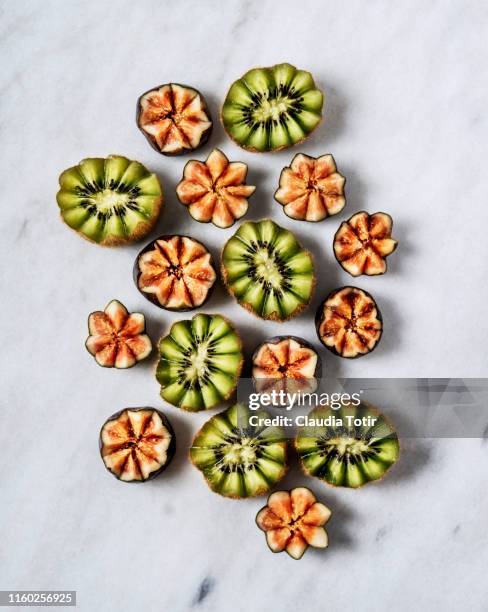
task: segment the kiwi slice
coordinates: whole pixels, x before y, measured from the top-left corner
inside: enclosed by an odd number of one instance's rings
[[[161,154],[169,156],[178,155],[194,150],[205,144],[211,133],[213,124],[205,99],[201,93],[189,86],[173,83],[168,83],[154,88],[141,95],[137,104],[137,125],[152,147]]]
[[[287,62],[266,68],[256,68],[247,72],[239,79],[233,83],[228,92],[222,110],[222,122],[227,133],[238,145],[250,151],[263,152],[284,149],[303,141],[317,126],[321,122],[324,94],[316,87],[313,77],[309,72],[297,69]]]
[[[152,408],[127,408],[109,417],[102,427],[100,434],[100,452],[106,468],[118,479],[125,482],[140,482],[152,479],[161,474],[171,461],[175,452],[175,435],[170,423],[163,413]]]
[[[287,444],[284,431],[278,427],[251,424],[253,416],[259,424],[270,416],[264,411],[252,412],[243,404],[237,404],[208,420],[196,435],[190,449],[190,458],[194,465],[201,471],[211,490],[224,496],[234,498],[253,497],[266,494],[286,474]]]
[[[243,363],[242,345],[238,334],[230,322],[220,315],[197,314],[190,320],[182,320],[173,324],[168,335],[161,339],[159,345],[160,357],[156,372],[156,377],[161,386],[161,395],[164,400],[182,409],[194,412],[214,407],[230,397],[236,388]]]
[[[301,465],[305,473],[318,478],[331,485],[344,487],[357,488],[365,484],[382,478],[399,457],[400,447],[397,433],[388,420],[375,408],[364,402],[357,406],[342,406],[338,409],[323,407],[314,409],[309,415],[306,426],[299,428],[295,442]]]
[[[195,239],[188,236],[176,235],[167,235],[158,238],[146,246],[138,255],[135,263],[133,272],[136,285],[141,293],[150,301],[161,308],[177,311],[183,311],[192,310],[203,305],[210,296],[217,276],[210,253],[202,243]]]
[[[366,355],[375,349],[381,338],[383,330],[382,315],[373,297],[367,292],[356,287],[347,286],[331,292],[320,305],[317,311],[315,321],[317,334],[323,345],[333,353],[341,357],[351,359]]]
[[[291,232],[266,219],[258,222],[244,222],[225,245],[222,254],[222,274],[227,289],[237,300],[239,304],[261,318],[281,321],[285,321],[299,314],[310,302],[315,284],[314,264],[311,254],[303,248]]]
[[[324,526],[331,517],[331,510],[322,503],[317,501],[315,496],[307,487],[296,487],[289,491],[275,491],[269,496],[267,505],[260,510],[256,517],[257,526],[265,533],[267,543],[271,551],[275,553],[286,551],[292,558],[297,560],[301,558],[309,546],[317,548],[326,548],[328,544],[328,536]]]
[[[151,173],[140,163],[121,156],[112,155],[107,158],[90,158],[82,160],[78,165],[64,171],[59,177],[60,189],[57,194],[57,201],[63,221],[86,239],[104,246],[116,246],[140,240],[149,233],[157,221],[163,202],[163,194],[161,185],[156,175]]]

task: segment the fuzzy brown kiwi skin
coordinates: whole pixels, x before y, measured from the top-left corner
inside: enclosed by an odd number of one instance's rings
[[[335,252],[334,246],[336,238],[342,224],[342,221],[334,235],[332,243],[332,250],[334,254],[335,259],[344,271],[354,278],[364,275],[362,274],[356,276],[352,275],[342,264],[342,263],[338,258]],[[385,270],[379,274],[369,275],[364,274],[366,276],[382,276],[387,272],[388,268],[387,256],[383,258],[385,265]],[[363,213],[369,216],[371,215],[366,211],[362,210],[355,213],[344,222],[348,223],[355,215]],[[381,211],[377,211],[381,214],[386,216],[390,218],[391,223],[391,227],[393,230],[393,220],[391,216],[387,213]],[[398,241],[397,241],[393,250],[391,254],[397,249],[398,245]]]
[[[206,99],[200,91],[190,86],[178,83],[170,82],[171,83],[166,83],[150,88],[139,96],[137,100],[136,111],[136,124],[138,128],[142,133],[152,148],[160,154],[169,157],[175,157],[187,154],[200,148],[206,144],[210,137],[213,129],[213,120],[210,113]],[[152,91],[158,90],[166,85],[175,85],[195,92],[199,95],[202,102],[202,108],[206,114],[211,124],[203,134],[199,143],[194,149],[184,149],[181,151],[173,153],[169,152],[162,152],[154,141],[142,128],[139,124],[139,120],[141,112],[141,101],[144,96]]]
[[[185,208],[192,219],[193,220],[199,223],[206,224],[212,224],[219,229],[227,229],[231,228],[235,225],[237,221],[240,221],[243,217],[235,218],[232,224],[224,228],[222,228],[213,224],[212,219],[205,221],[198,220],[193,217],[189,211],[189,205],[183,203],[180,199],[176,191],[176,195],[179,203]],[[181,180],[185,180],[185,171],[188,164],[192,162],[198,162],[202,163],[200,160],[193,159],[186,161],[183,171]],[[241,163],[246,166],[246,171],[243,182],[244,185],[246,181],[249,168],[248,164],[239,160],[236,162]],[[215,147],[216,150],[225,155],[218,147]],[[249,200],[253,196],[255,192],[245,199]],[[235,163],[236,159],[231,162],[228,163]],[[246,212],[243,216],[244,216],[248,213]]]
[[[367,353],[359,353],[358,355],[351,357],[342,356],[334,347],[329,347],[323,343],[319,331],[322,320],[323,309],[326,301],[332,297],[337,293],[345,289],[357,289],[359,288],[348,285],[347,286],[343,286],[329,293],[326,297],[320,304],[316,312],[315,321],[316,332],[319,340],[323,346],[335,355],[344,359],[348,359],[352,360],[372,353],[376,349],[380,342],[383,334],[383,317],[375,299],[374,299],[370,293],[363,289],[360,290],[376,304],[377,318],[382,324],[380,335],[374,347]]]
[[[304,467],[303,462],[299,459],[298,463],[301,470],[305,475],[317,479],[325,485],[337,489],[344,489],[357,490],[369,485],[382,482],[385,477],[394,469],[399,462],[402,456],[402,447],[400,439],[391,421],[386,416],[373,406],[367,402],[361,400],[361,404],[366,406],[374,413],[381,416],[392,428],[396,432],[399,449],[398,459],[390,466],[386,470],[381,477],[371,480],[366,481],[355,487],[349,487],[333,484],[317,476],[312,474]],[[297,444],[298,434],[293,441],[293,446],[298,456],[299,454]]]
[[[156,238],[149,243],[140,251],[136,257],[133,268],[133,279],[138,290],[144,297],[157,306],[162,309],[174,312],[187,312],[195,310],[204,306],[210,298],[214,290],[217,281],[217,277],[210,288],[204,301],[200,305],[186,308],[171,308],[161,305],[154,294],[144,293],[139,287],[139,278],[141,274],[138,264],[140,257],[147,252],[154,249],[155,242],[159,240],[167,240],[177,236],[183,238],[187,238],[199,244],[206,249],[210,256],[210,262],[217,276],[218,276],[216,267],[212,256],[205,244],[191,236],[179,234],[170,234],[166,235],[162,235]]]
[[[171,439],[170,444],[167,450],[167,462],[157,470],[149,475],[149,477],[145,480],[122,481],[119,477],[104,465],[105,469],[117,479],[122,482],[135,483],[143,483],[153,479],[160,475],[170,464],[176,452],[176,436],[173,428],[167,417],[160,411],[151,407],[140,407],[138,408],[125,408],[119,411],[107,418],[100,429],[99,440],[99,451],[103,462],[102,447],[103,449],[102,434],[104,426],[110,421],[115,420],[120,417],[122,413],[126,410],[137,412],[144,410],[148,410],[156,412],[160,417],[164,426],[171,435]]]
[[[284,335],[282,336],[276,336],[269,339],[259,344],[255,349],[252,355],[251,360],[251,365],[253,365],[256,357],[259,351],[264,345],[271,344],[277,344],[283,340],[290,339],[294,340],[299,343],[301,347],[309,349],[313,351],[317,356],[317,363],[316,368],[314,374],[314,378],[320,379],[322,375],[322,360],[318,352],[312,344],[300,337],[288,335]]]
[[[237,303],[251,314],[261,320],[265,320],[274,321],[282,323],[286,322],[297,316],[309,306],[314,296],[317,282],[317,279],[315,271],[315,259],[313,253],[302,247],[301,243],[299,243],[301,249],[309,255],[312,261],[314,271],[313,276],[313,281],[310,295],[308,301],[299,306],[285,318],[280,318],[277,314],[273,313],[272,315],[265,317],[260,316],[253,308],[243,302],[240,301],[232,290],[227,282],[227,275],[223,261],[223,252],[225,248],[225,244],[221,252],[221,272],[222,282],[228,293],[235,299]],[[261,221],[273,221],[269,219],[264,219]]]
[[[235,326],[228,318],[218,313],[213,314],[209,313],[198,313],[201,314],[206,314],[209,316],[214,316],[217,314],[229,324],[236,334],[239,344],[241,354],[241,358],[236,373],[236,377],[237,381],[235,387],[226,395],[222,399],[219,403],[209,408],[198,411],[203,412],[206,410],[213,410],[223,406],[223,404],[229,400],[236,392],[239,380],[244,364],[243,344],[240,335]],[[158,383],[156,375],[159,362],[161,355],[159,351],[159,346],[161,341],[170,334],[172,323],[166,332],[167,333],[160,337],[156,344],[157,354],[157,358],[154,369],[154,377]],[[198,412],[187,407],[170,404],[175,407],[190,413]]]
[[[273,197],[276,202],[280,205],[283,210],[284,214],[290,219],[294,221],[309,223],[319,223],[326,220],[336,215],[327,215],[324,219],[316,221],[309,221],[305,219],[297,219],[293,217],[286,213],[285,208],[286,205],[284,205],[276,198],[276,194],[279,190],[280,187],[278,185],[278,189],[274,192]],[[281,179],[281,174],[286,168],[290,168],[294,161],[297,156],[302,154],[308,157],[312,157],[307,154],[303,153],[296,153],[288,165],[284,167],[280,173],[279,182]],[[343,187],[344,191],[343,195],[346,199],[345,189],[346,183],[346,177],[341,175],[344,180],[344,185]],[[329,154],[332,158],[337,169],[337,167],[334,156],[331,154]],[[341,210],[340,212],[335,214],[340,214]],[[312,159],[317,159],[316,157]],[[346,203],[347,205],[347,198]]]
[[[191,456],[189,451],[189,457],[190,461],[202,474],[202,476],[210,490],[223,498],[238,500],[254,499],[270,493],[270,488],[259,490],[253,495],[249,495],[245,497],[242,497],[238,495],[225,495],[223,494],[215,488],[196,465]],[[284,463],[280,477],[275,484],[276,484],[283,479],[289,470],[288,460],[289,458],[289,444],[285,439],[284,456]],[[194,440],[201,432],[202,428],[195,433]],[[274,484],[271,488],[274,488]]]

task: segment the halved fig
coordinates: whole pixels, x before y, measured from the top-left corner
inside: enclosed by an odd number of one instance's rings
[[[297,487],[289,491],[276,491],[269,496],[267,505],[260,510],[256,517],[256,522],[259,528],[265,532],[267,544],[272,552],[276,553],[286,551],[293,559],[300,560],[308,547],[323,548],[328,547],[328,536],[324,526],[332,516],[329,508],[317,500],[314,494],[307,487]]]
[[[346,358],[354,358],[362,356],[372,351],[377,346],[382,334],[382,317],[374,299],[370,294],[359,288],[347,286],[334,291],[328,295],[319,307],[316,314],[316,327],[318,336],[323,345],[336,355]]]
[[[179,235],[167,235],[158,238],[146,246],[137,256],[134,266],[134,280],[140,292],[149,300],[156,305],[167,310],[180,311],[185,311],[197,308],[205,303],[209,297],[217,277],[210,253],[202,243],[191,237]]]
[[[369,482],[382,479],[387,472],[398,460],[400,453],[399,439],[395,428],[377,409],[365,402],[357,406],[343,405],[338,408],[324,407],[315,408],[308,416],[306,425],[298,429],[295,445],[303,471],[308,475],[316,477],[330,485],[351,488],[358,488]]]
[[[310,344],[301,338],[290,336],[278,336],[270,339],[258,346],[253,355],[253,362],[252,375],[257,393],[269,393],[273,391],[283,391],[287,393],[310,393],[316,390],[321,371],[321,360],[318,354]]]
[[[141,95],[137,104],[137,125],[153,148],[164,155],[177,155],[194,150],[205,144],[209,137],[212,129],[212,121],[205,98],[195,89],[187,86],[174,83],[169,83],[154,88]]]
[[[337,260],[344,269],[353,276],[365,275],[379,275],[385,273],[387,269],[386,259],[396,248],[398,243],[391,238],[393,221],[389,214],[378,212],[371,215],[364,211],[355,214],[349,219],[341,224],[334,237],[333,249]]]
[[[228,158],[218,149],[214,149],[205,161],[191,160],[185,166],[182,180],[177,187],[177,195],[181,203],[188,207],[189,214],[198,222],[211,222],[218,227],[227,228],[234,224],[235,220],[245,215],[248,209],[248,198],[255,192],[255,187],[245,184],[248,166],[242,162],[229,162]]]
[[[110,368],[126,369],[131,367],[148,356],[152,349],[151,340],[145,332],[145,316],[140,313],[129,313],[123,304],[117,300],[112,300],[103,311],[95,311],[90,314],[88,320],[89,336],[86,341],[85,345],[87,349],[99,365]]]
[[[279,187],[274,196],[277,201],[284,207],[285,214],[294,219],[316,222],[341,212],[346,203],[344,192],[345,179],[337,170],[333,156],[328,154],[315,158],[300,153],[294,157],[289,167],[283,169],[280,176]]]
[[[151,479],[159,475],[170,464],[175,452],[175,435],[170,423],[163,413],[153,408],[127,408],[109,417],[102,427],[100,434],[100,452],[106,468],[118,479],[125,482],[139,482]]]
[[[287,472],[287,443],[284,430],[275,426],[264,426],[266,419],[270,420],[270,415],[263,410],[252,412],[244,404],[237,404],[210,418],[195,436],[190,451],[191,461],[202,473],[211,490],[223,496],[233,498],[247,498],[267,494],[270,490]],[[255,418],[257,424],[252,424]]]

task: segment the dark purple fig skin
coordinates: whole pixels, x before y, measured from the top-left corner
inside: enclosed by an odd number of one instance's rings
[[[125,483],[143,483],[152,480],[161,474],[170,464],[176,452],[176,438],[174,430],[166,416],[160,411],[151,407],[141,407],[139,408],[125,408],[119,411],[107,418],[100,429],[99,440],[99,451],[104,466],[107,471],[118,480]],[[102,450],[103,445],[101,436],[103,428],[109,421],[115,420],[126,410],[130,410],[136,412],[143,410],[148,410],[156,412],[160,417],[164,426],[171,435],[171,439],[170,444],[167,450],[167,461],[161,468],[150,474],[146,480],[123,481],[114,473],[106,467],[103,461]]]
[[[314,379],[320,379],[322,375],[322,360],[320,354],[312,344],[300,337],[295,336],[291,335],[283,335],[281,336],[276,336],[266,340],[258,345],[253,352],[251,360],[251,373],[253,364],[258,352],[262,347],[264,345],[272,343],[273,344],[277,344],[283,340],[289,339],[293,339],[303,347],[312,350],[317,356],[317,363],[314,375]]]
[[[353,357],[345,357],[336,351],[334,347],[329,347],[322,342],[319,331],[322,320],[323,309],[326,301],[335,295],[335,294],[344,289],[359,289],[358,287],[346,285],[332,291],[327,296],[320,304],[316,312],[315,319],[315,324],[317,336],[322,345],[333,354],[344,359],[349,359],[351,360],[366,356],[374,351],[379,344],[383,335],[383,318],[376,301],[370,293],[363,289],[360,290],[376,304],[377,316],[378,320],[382,323],[382,327],[380,335],[373,349],[367,353],[359,354]]]
[[[133,267],[133,279],[138,290],[146,299],[161,309],[173,312],[186,312],[196,310],[204,306],[210,298],[214,290],[216,284],[219,278],[219,275],[214,263],[214,259],[209,250],[204,243],[190,236],[181,234],[170,234],[166,235],[161,235],[150,242],[137,254]],[[210,288],[204,301],[199,306],[184,308],[169,308],[162,305],[160,303],[155,295],[143,292],[139,287],[138,281],[141,274],[138,264],[139,258],[145,253],[154,249],[154,243],[158,240],[167,240],[177,236],[193,240],[203,246],[210,255],[210,262],[216,274],[216,279],[214,283]]]
[[[137,100],[136,111],[136,124],[138,128],[145,137],[152,148],[160,154],[169,157],[175,157],[191,153],[205,145],[210,138],[213,128],[213,120],[210,113],[206,99],[200,91],[190,86],[172,82],[170,83],[165,83],[151,88],[141,94]],[[154,141],[139,125],[139,119],[141,111],[141,99],[147,94],[169,84],[174,85],[194,91],[199,94],[203,104],[202,108],[207,115],[211,124],[209,128],[204,132],[198,145],[193,149],[188,149],[173,153],[169,152],[162,152]]]

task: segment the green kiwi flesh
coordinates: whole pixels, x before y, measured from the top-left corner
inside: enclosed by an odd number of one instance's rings
[[[313,77],[309,72],[298,69],[286,62],[267,68],[257,68],[250,70],[232,84],[227,94],[222,110],[222,121],[225,129],[231,138],[240,146],[251,151],[262,152],[284,149],[303,141],[317,126],[321,122],[324,94],[316,87]]]
[[[57,201],[63,221],[86,239],[104,246],[117,246],[141,239],[149,233],[156,223],[163,201],[163,194],[160,182],[155,174],[151,173],[140,163],[121,156],[112,155],[107,158],[90,158],[82,160],[78,165],[64,171],[59,177],[60,189],[57,194]]]
[[[241,342],[238,334],[230,322],[220,315],[197,314],[190,320],[182,320],[173,324],[168,335],[162,338],[159,343],[160,357],[156,372],[156,377],[161,386],[161,395],[164,400],[182,409],[194,412],[214,407],[230,397],[236,388],[243,362]]]
[[[342,406],[337,410],[326,407],[315,408],[308,416],[307,424],[298,430],[295,444],[303,470],[309,475],[314,476],[334,486],[357,488],[369,482],[381,479],[398,459],[400,450],[398,436],[394,428],[386,418],[373,407],[362,402],[359,406]]]
[[[208,420],[197,434],[190,449],[190,457],[193,463],[202,473],[210,488],[215,492],[227,497],[236,498],[253,497],[266,494],[286,474],[287,445],[284,431],[278,427],[261,425],[270,415],[264,411],[253,411],[241,404],[237,404]],[[257,425],[252,425],[254,418]]]
[[[257,222],[244,222],[225,245],[222,254],[222,272],[227,289],[237,300],[239,304],[261,318],[282,321],[295,317],[310,301],[315,284],[314,266],[311,254],[303,248],[292,233],[268,219]]]

